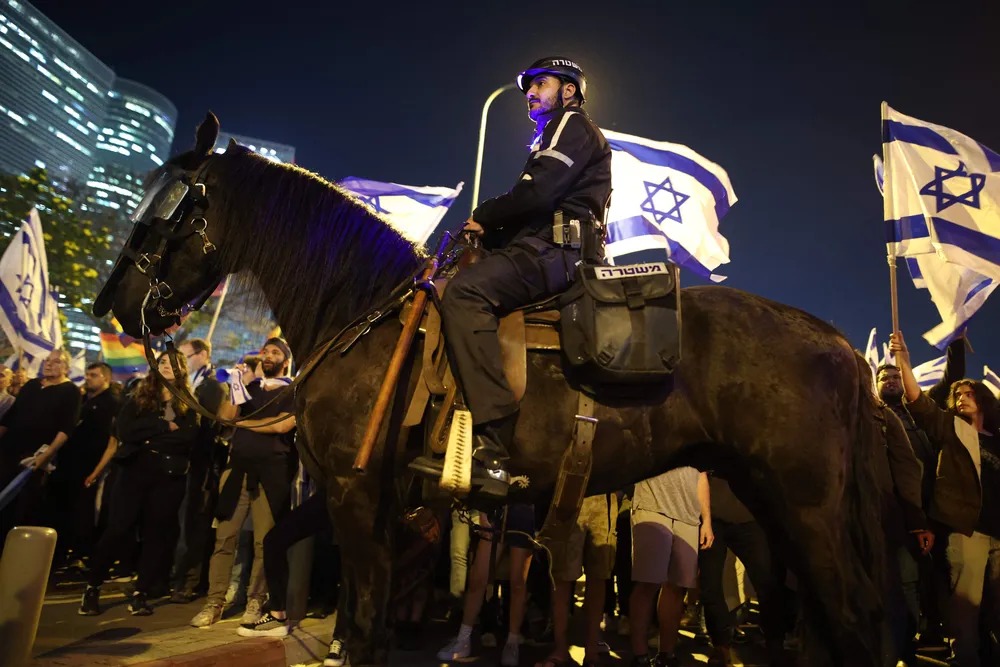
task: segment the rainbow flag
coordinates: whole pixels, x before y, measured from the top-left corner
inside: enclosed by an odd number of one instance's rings
[[[102,352],[104,361],[112,368],[112,373],[115,380],[123,381],[128,379],[136,373],[144,373],[148,371],[148,365],[146,361],[142,344],[131,339],[127,342],[122,340],[122,335],[103,331],[100,335]]]

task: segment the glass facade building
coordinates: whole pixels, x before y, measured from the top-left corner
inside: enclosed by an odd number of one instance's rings
[[[176,107],[165,97],[156,91],[135,81],[118,78],[108,96],[107,114],[101,130],[96,139],[96,160],[88,181],[88,202],[116,209],[124,208],[124,213],[130,213],[141,200],[142,177],[162,164],[168,157],[173,140],[177,117]]]
[[[112,88],[115,76],[112,70],[29,4],[15,0],[0,0],[0,170],[12,173],[24,173],[36,166],[45,167],[53,180],[85,182],[95,160],[96,141],[104,122],[108,100],[107,93]]]

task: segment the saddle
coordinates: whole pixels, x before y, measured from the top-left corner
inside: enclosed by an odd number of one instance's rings
[[[414,427],[423,422],[426,414],[430,419],[429,429],[425,432],[425,447],[438,454],[447,453],[445,469],[461,466],[455,461],[456,450],[468,449],[456,440],[470,438],[471,424],[463,422],[460,416],[469,414],[455,409],[450,438],[445,433],[453,407],[458,403],[457,386],[448,363],[440,313],[433,301],[428,304],[418,330],[424,335],[422,370],[404,418],[403,427]],[[545,546],[563,542],[574,525],[585,497],[592,465],[592,445],[597,420],[593,418],[594,400],[584,393],[580,394],[573,439],[563,456],[556,487],[548,514],[537,539]],[[561,351],[559,326],[560,310],[546,306],[555,302],[551,300],[514,311],[499,320],[498,327],[504,374],[518,403],[523,398],[526,388],[527,352],[536,350],[554,352]],[[439,279],[435,284],[439,299],[443,294],[448,281]],[[405,323],[413,303],[406,303],[399,318]],[[468,457],[471,452],[465,451],[459,455]],[[435,410],[432,397],[439,406]]]
[[[670,374],[679,358],[679,295],[675,265],[654,264],[625,267],[582,266],[577,289],[555,298],[521,308],[499,319],[498,326],[503,372],[517,402],[522,401],[526,388],[528,351],[562,352],[569,368],[583,370],[598,382],[618,383],[619,390],[629,383],[650,383]],[[472,419],[461,402],[445,351],[441,317],[437,305],[447,289],[447,279],[437,279],[433,284],[437,299],[430,300],[417,329],[424,335],[422,370],[402,424],[409,428],[427,422],[424,448],[446,457],[440,487],[453,495],[464,495],[470,492],[469,469],[471,465]],[[563,456],[550,510],[539,536],[540,542],[563,542],[575,524],[585,496],[592,465],[592,445],[597,425],[591,388],[580,391],[572,441]],[[405,304],[399,316],[404,323],[410,321],[412,304]],[[450,433],[444,435],[452,414]],[[646,273],[660,274],[645,278]]]

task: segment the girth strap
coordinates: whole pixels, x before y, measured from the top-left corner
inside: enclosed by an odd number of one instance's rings
[[[577,413],[572,443],[563,456],[551,505],[538,539],[550,552],[564,544],[576,522],[585,497],[593,462],[592,448],[598,420],[593,417],[595,406],[594,400],[583,392],[579,392]]]

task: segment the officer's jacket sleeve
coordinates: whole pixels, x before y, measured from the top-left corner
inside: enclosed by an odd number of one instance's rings
[[[523,225],[532,214],[554,212],[559,202],[563,199],[592,158],[599,145],[593,127],[584,114],[567,110],[551,119],[545,127],[538,150],[532,153],[518,181],[510,191],[480,204],[473,213],[472,219],[488,230],[503,228],[511,229]]]

